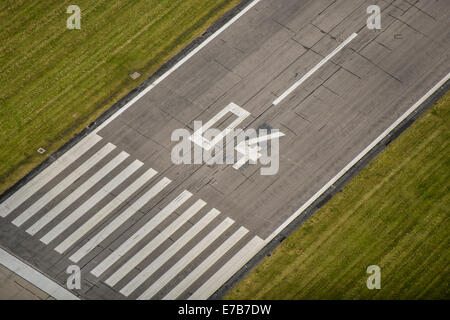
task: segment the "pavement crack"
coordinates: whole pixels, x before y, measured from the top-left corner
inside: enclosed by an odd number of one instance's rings
[[[385,73],[395,80],[402,84],[404,83],[398,78],[393,75],[387,71],[385,70],[377,64],[372,61],[368,58],[361,54],[355,50],[350,48],[350,50],[354,51],[354,52],[367,61],[373,65],[377,68]]]
[[[388,14],[389,16],[398,21],[402,23],[408,27],[412,30],[419,34],[420,34],[425,37],[428,38],[428,36],[419,30],[413,27],[409,24],[401,19],[390,14]]]

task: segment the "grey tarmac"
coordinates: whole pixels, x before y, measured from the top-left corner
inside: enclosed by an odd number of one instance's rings
[[[83,299],[204,299],[217,297],[217,291],[301,214],[298,209],[305,205],[345,167],[450,72],[450,2],[445,0],[428,1],[424,0],[260,0],[251,2],[238,18],[200,47],[158,80],[85,137],[0,204],[0,245],[64,285],[67,279],[66,268],[75,263],[82,269],[82,289],[71,291]],[[251,114],[239,124],[240,128],[276,128],[285,134],[280,140],[280,168],[278,174],[266,176],[260,174],[261,165],[246,165],[237,170],[231,165],[175,165],[171,160],[171,151],[175,143],[170,138],[174,129],[185,128],[192,132],[195,119],[205,123],[233,102]],[[278,104],[272,103],[354,33],[358,35]],[[381,7],[382,30],[370,30],[366,27],[367,7],[375,4]],[[40,228],[30,228],[46,215],[50,218]],[[225,116],[219,127],[227,126],[234,118]],[[54,251],[64,241],[63,250]],[[32,236],[26,231],[37,230]]]

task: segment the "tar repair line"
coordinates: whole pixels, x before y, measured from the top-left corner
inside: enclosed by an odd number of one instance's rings
[[[35,286],[48,294],[58,300],[81,300],[69,291],[62,287],[54,281],[48,278],[38,271],[15,257],[4,250],[0,248],[0,264],[13,272],[22,278],[26,280]]]

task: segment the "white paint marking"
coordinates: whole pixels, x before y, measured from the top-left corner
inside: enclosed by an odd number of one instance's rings
[[[94,134],[84,138],[83,143],[79,143],[72,148],[34,178],[1,204],[0,205],[0,216],[5,217],[29,198],[45,185],[53,179],[67,167],[70,165],[85,153],[102,139],[99,135]]]
[[[159,269],[172,257],[200,232],[212,222],[220,213],[217,209],[212,209],[198,222],[185,233],[166,250],[145,269],[155,272]],[[121,290],[124,292],[133,292],[137,287],[138,283],[136,282],[134,283],[130,282]],[[149,277],[152,275],[148,275]]]
[[[189,139],[193,142],[204,149],[209,150],[213,147],[226,136],[230,133],[243,121],[250,115],[250,113],[234,103],[231,103],[228,105],[201,127],[192,134]],[[214,138],[212,141],[207,139],[203,137],[203,133],[207,132],[211,127],[228,113],[232,113],[238,117],[234,121],[218,134]]]
[[[106,258],[90,272],[97,277],[101,276],[101,275],[115,263],[124,255],[135,246],[147,235],[179,207],[193,195],[185,189],[183,192],[172,201],[128,239]]]
[[[263,240],[258,237],[255,237],[247,243],[244,247],[225,264],[195,292],[189,298],[189,300],[204,300],[208,298],[213,294],[229,279],[240,269],[258,252],[264,247],[265,243]]]
[[[267,245],[273,238],[283,230],[295,219],[301,214],[316,200],[337,181],[349,170],[356,164],[392,131],[403,121],[410,115],[436,91],[450,79],[450,73],[449,73],[440,81],[412,106],[390,126],[383,132],[362,151],[336,175],[329,181],[318,191],[304,204],[270,235],[264,240]]]
[[[68,259],[76,263],[89,253],[123,224],[137,212],[152,199],[169,184],[170,184],[171,180],[163,178],[150,189],[134,203],[132,204],[123,212],[92,238],[75,253]]]
[[[33,216],[53,199],[62,192],[85,173],[100,161],[107,155],[116,148],[113,144],[109,143],[100,150],[88,160],[82,164],[75,170],[70,174],[27,209],[24,212],[14,219],[12,223],[17,226],[20,226]]]
[[[286,91],[279,97],[273,102],[273,105],[277,105],[289,95],[296,89],[313,74],[327,62],[332,58],[357,36],[357,35],[358,34],[354,33],[349,37],[334,50],[327,56],[322,60],[312,69],[307,73],[299,80],[295,83]]]
[[[279,138],[286,135],[281,132],[277,132],[271,134],[262,136],[257,138],[253,138],[245,141],[240,142],[236,147],[235,150],[242,155],[240,159],[233,165],[233,168],[239,170],[246,162],[251,160],[252,162],[256,163],[257,161],[262,155],[260,152],[262,148],[258,144],[259,142],[266,141]]]
[[[68,228],[77,221],[83,216],[98,203],[108,195],[123,182],[143,165],[143,163],[139,161],[135,161],[131,164],[98,191],[79,207],[69,215],[51,230],[40,239],[43,243],[48,244],[61,234]]]
[[[210,255],[188,275],[171,290],[162,300],[174,300],[180,296],[184,292],[198,279],[208,270],[225,254],[240,240],[249,232],[245,227],[241,227],[229,238],[224,242]]]
[[[0,264],[10,270],[36,287],[45,292],[54,298],[58,300],[81,300],[69,291],[58,284],[27,264],[0,248]]]
[[[125,263],[112,275],[105,281],[111,287],[115,285],[132,270],[173,234],[193,216],[203,208],[207,203],[200,199],[195,203],[173,222],[153,239],[130,259]]]
[[[60,202],[43,216],[34,224],[26,230],[28,234],[34,235],[59,215],[73,203],[89,190],[109,173],[121,163],[129,156],[126,152],[122,152],[97,172],[63,200]]]
[[[127,188],[104,207],[61,243],[55,248],[56,251],[62,254],[72,246],[103,220],[116,209],[124,202],[148,182],[152,177],[156,175],[156,170],[150,169],[135,181]]]
[[[227,218],[213,230],[179,260],[144,292],[143,294],[138,297],[138,300],[149,300],[155,295],[179,273],[197,257],[203,252],[231,226],[235,222],[231,219]],[[136,281],[138,283],[142,284],[145,280],[149,278],[149,274],[153,274],[153,271],[146,268],[138,274],[132,282]],[[120,290],[122,294],[129,295],[124,293],[124,290]]]

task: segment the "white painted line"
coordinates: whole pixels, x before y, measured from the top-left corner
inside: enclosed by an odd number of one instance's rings
[[[144,292],[143,294],[138,297],[138,300],[149,300],[155,295],[177,275],[196,258],[203,252],[231,226],[235,222],[231,219],[227,218],[213,230],[179,260]],[[141,284],[145,282],[153,272],[154,271],[147,268],[138,274],[132,282],[140,283]],[[129,291],[125,294],[124,290],[119,291],[128,297]]]
[[[95,134],[87,137],[83,143],[79,143],[72,148],[34,178],[1,204],[0,205],[0,216],[5,217],[29,198],[45,185],[53,179],[67,167],[84,154],[103,138]]]
[[[108,285],[112,287],[115,285],[132,270],[147,257],[183,225],[207,204],[201,199],[196,202],[180,216],[165,229],[160,233],[145,246],[140,250],[130,259],[125,263],[112,275],[105,281]]]
[[[295,83],[286,91],[279,97],[273,102],[273,105],[277,105],[289,95],[296,89],[313,74],[327,62],[332,58],[357,36],[357,35],[358,34],[354,33],[349,37],[334,50],[327,56],[322,60],[312,69],[307,73],[299,80]]]
[[[124,106],[115,113],[94,131],[93,134],[97,133],[101,130],[121,114],[129,108],[136,102],[175,71],[207,45],[229,27],[252,8],[262,0],[255,0],[252,2],[218,30],[209,37],[193,50],[171,68],[154,82],[146,88],[139,94]]]
[[[126,152],[122,152],[97,172],[63,200],[60,202],[43,216],[34,224],[26,230],[28,234],[34,235],[59,215],[73,203],[89,190],[129,156]]]
[[[113,252],[92,270],[90,273],[98,277],[100,276],[115,263],[124,255],[135,246],[146,236],[164,220],[186,201],[193,195],[185,189],[184,191],[173,200],[143,226],[135,233],[123,243]]]
[[[237,272],[257,253],[264,247],[265,243],[263,240],[258,237],[255,237],[251,240],[235,255],[221,268],[198,289],[194,294],[189,297],[189,300],[204,300],[209,298],[213,294],[229,279]]]
[[[193,226],[176,241],[147,267],[146,269],[155,272],[159,269],[172,257],[200,232],[212,222],[220,213],[217,209],[212,209]],[[129,282],[122,290],[124,292],[133,292],[137,287],[137,282],[133,283]]]
[[[255,138],[250,139],[245,142],[249,145],[253,145],[256,144],[260,142],[267,141],[279,138],[285,136],[285,134],[281,132],[277,131],[277,132],[262,136]]]
[[[116,148],[113,144],[109,143],[105,146],[70,174],[27,209],[14,219],[12,223],[17,226],[20,226],[33,216],[53,199],[62,192],[85,173],[112,151]]]
[[[244,155],[244,156],[241,157],[233,166],[233,168],[237,170],[241,168],[246,162],[250,160],[250,158]]]
[[[116,188],[141,167],[143,163],[139,161],[135,161],[122,171],[108,183],[93,195],[85,202],[63,220],[40,239],[43,243],[48,244],[52,241],[83,216],[98,203],[108,195]]]
[[[374,140],[350,162],[329,181],[283,223],[271,234],[264,240],[267,245],[273,238],[283,230],[295,219],[301,214],[316,200],[337,181],[349,170],[356,164],[380,142],[394,130],[397,126],[417,109],[427,99],[450,79],[450,73],[449,73],[441,80],[422,97],[391,125]]]
[[[69,291],[58,284],[27,264],[0,248],[0,264],[10,270],[36,287],[45,292],[54,298],[58,300],[81,300]]]
[[[245,227],[241,227],[229,238],[224,242],[210,255],[188,275],[171,290],[162,300],[174,300],[180,296],[184,292],[198,279],[208,270],[225,254],[240,240],[249,232]]]
[[[156,170],[150,169],[141,176],[103,208],[86,222],[79,228],[55,248],[56,251],[62,254],[72,246],[103,220],[116,209],[125,201],[130,197],[148,182],[152,177],[156,175]]]
[[[222,140],[229,134],[243,121],[251,114],[244,109],[234,103],[231,103],[228,105],[214,116],[206,123],[194,132],[188,139],[205,149],[209,150]],[[228,113],[232,113],[238,117],[229,125],[214,137],[212,141],[205,138],[203,135],[206,132],[215,124]]]
[[[122,213],[111,222],[103,229],[92,238],[75,253],[68,259],[76,263],[80,260],[90,252],[109,236],[153,198],[168,185],[171,181],[167,178],[163,178],[142,196],[134,203],[132,204]]]

